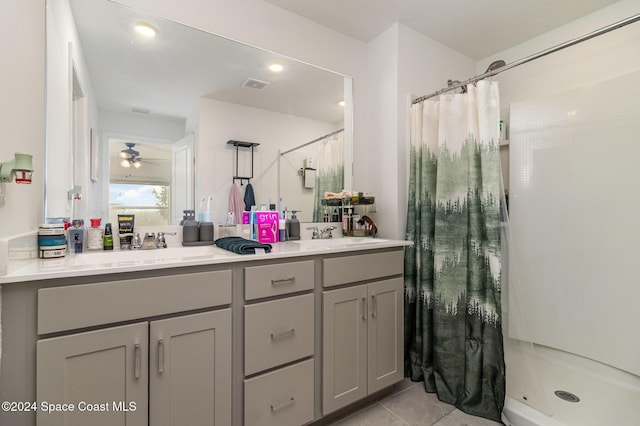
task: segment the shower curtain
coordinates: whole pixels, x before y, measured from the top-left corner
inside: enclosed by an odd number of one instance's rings
[[[317,142],[317,163],[314,201],[313,222],[323,222],[323,209],[322,202],[325,192],[341,192],[344,188],[344,157],[343,138],[344,132],[342,131]]]
[[[405,374],[415,381],[423,381],[426,392],[436,392],[440,400],[453,404],[466,413],[500,421],[505,395],[505,373],[501,321],[501,261],[500,216],[499,94],[497,82],[481,81],[475,86],[469,85],[467,94],[443,95],[437,100],[427,100],[412,106],[409,195],[406,238],[415,244],[405,252]]]

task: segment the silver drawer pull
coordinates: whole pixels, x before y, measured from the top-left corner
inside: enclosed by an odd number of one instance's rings
[[[272,404],[270,405],[272,413],[273,412],[278,411],[295,403],[295,400],[293,396],[292,396],[286,401],[276,405]]]
[[[362,319],[365,320],[367,319],[366,298],[364,297],[362,297]]]
[[[295,276],[292,276],[292,277],[281,279],[273,279],[271,280],[271,284],[274,286],[286,284],[293,284],[295,281]]]
[[[281,332],[274,332],[270,333],[270,336],[272,340],[274,340],[285,337],[294,336],[295,334],[295,330],[296,329],[292,328],[291,329]]]
[[[376,296],[374,293],[372,296],[372,317],[374,317],[374,319],[377,315],[377,301]]]
[[[159,339],[158,342],[158,373],[162,374],[164,371],[164,344],[163,339]]]
[[[139,380],[141,373],[141,345],[137,342],[134,347],[135,358],[134,363],[134,377]]]

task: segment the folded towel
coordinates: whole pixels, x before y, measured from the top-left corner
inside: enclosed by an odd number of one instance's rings
[[[256,241],[245,239],[241,237],[233,236],[225,237],[215,240],[215,244],[219,247],[240,254],[255,254],[255,249],[258,248],[264,249],[266,253],[270,252],[273,247],[269,244],[260,243]]]

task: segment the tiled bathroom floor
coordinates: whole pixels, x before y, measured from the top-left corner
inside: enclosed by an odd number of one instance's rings
[[[421,384],[413,382],[409,379],[405,379],[394,387],[392,394],[374,402],[359,411],[332,423],[333,426],[404,426],[408,425],[415,426],[497,426],[502,424],[482,418],[469,415],[457,409],[453,406],[439,401],[435,394],[425,392]]]

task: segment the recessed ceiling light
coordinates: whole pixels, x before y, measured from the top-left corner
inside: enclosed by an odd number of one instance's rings
[[[342,107],[346,106],[345,105],[345,101],[343,100],[342,100],[338,102],[338,105]]]
[[[271,72],[278,73],[283,71],[284,70],[284,66],[278,63],[273,63],[268,66],[268,68]]]
[[[136,32],[146,37],[154,37],[157,33],[156,29],[151,26],[147,24],[139,24],[134,27],[134,28]]]

